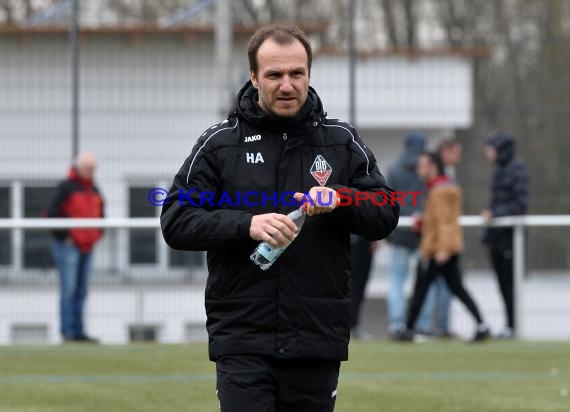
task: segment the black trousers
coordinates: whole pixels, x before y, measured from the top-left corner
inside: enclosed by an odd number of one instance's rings
[[[496,275],[500,290],[504,303],[507,322],[507,325],[513,329],[515,328],[514,310],[514,277],[512,241],[510,245],[490,246],[490,258]]]
[[[370,274],[372,258],[371,247],[371,242],[359,236],[354,236],[354,239],[351,243],[351,314],[350,325],[352,329],[357,326],[359,322],[360,312],[364,297],[366,287]]]
[[[481,324],[483,321],[477,306],[471,296],[463,286],[459,261],[459,255],[454,255],[444,264],[439,266],[433,258],[427,262],[419,261],[413,296],[409,307],[407,321],[407,329],[413,329],[420,312],[431,283],[435,280],[438,275],[443,276],[450,290],[466,307],[473,316],[477,323]]]
[[[222,357],[216,361],[217,383],[217,394],[222,412],[333,412],[335,404],[340,361],[306,360],[291,360],[268,358],[256,356],[236,355]]]

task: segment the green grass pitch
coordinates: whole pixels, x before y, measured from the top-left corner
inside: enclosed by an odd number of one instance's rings
[[[489,342],[476,346],[455,341],[408,344],[397,344],[384,341],[351,343],[350,360],[342,364],[336,411],[381,412],[491,412],[570,411],[570,343]],[[184,345],[148,345],[108,346],[70,345],[39,347],[0,347],[0,412],[77,412],[81,411],[130,412],[217,411],[218,407],[215,391],[214,363],[208,362],[206,344]]]

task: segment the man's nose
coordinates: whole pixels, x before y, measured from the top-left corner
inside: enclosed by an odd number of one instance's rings
[[[280,86],[280,90],[283,92],[287,93],[293,91],[293,87],[291,83],[290,78],[289,76],[284,76]]]

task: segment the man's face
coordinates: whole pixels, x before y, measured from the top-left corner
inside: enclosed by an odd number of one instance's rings
[[[489,162],[494,163],[497,157],[497,153],[496,149],[492,146],[491,145],[487,145],[486,147],[485,145],[485,155]]]
[[[416,168],[416,172],[419,177],[424,181],[428,181],[434,177],[435,164],[433,165],[429,157],[424,155],[420,155],[417,162]]]
[[[258,90],[260,107],[266,112],[281,117],[293,117],[298,113],[305,102],[307,97],[309,82],[308,57],[303,45],[297,39],[290,44],[280,45],[270,38],[264,41],[258,50],[257,54],[258,72],[250,74],[251,81]]]
[[[84,156],[79,161],[76,168],[78,173],[81,177],[89,179],[93,177],[95,172],[96,166],[96,161],[94,157],[88,156]]]
[[[441,154],[443,163],[446,165],[456,166],[460,162],[462,153],[462,146],[459,144],[455,144],[451,146],[444,149]]]

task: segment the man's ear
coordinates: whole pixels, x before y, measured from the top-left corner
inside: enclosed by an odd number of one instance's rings
[[[250,72],[250,79],[253,85],[253,87],[257,89],[258,87],[258,83],[256,74],[254,72]]]

